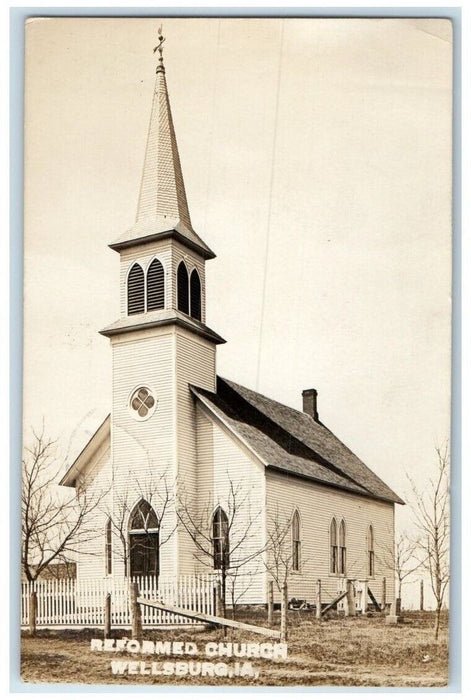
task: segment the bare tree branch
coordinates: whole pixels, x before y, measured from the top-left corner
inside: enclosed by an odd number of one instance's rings
[[[226,518],[221,535],[222,556],[216,552],[212,529],[212,522],[215,506],[213,495],[209,494],[206,505],[189,496],[181,484],[178,490],[177,516],[180,524],[195,546],[193,557],[205,567],[216,568],[221,580],[223,612],[226,616],[226,593],[229,587],[235,616],[235,606],[242,594],[240,587],[244,584],[249,589],[252,572],[246,568],[251,562],[255,563],[264,548],[260,544],[260,511],[253,513],[249,492],[243,482],[236,483],[228,474],[227,479],[227,493],[218,505],[223,508]]]
[[[441,612],[450,578],[449,559],[449,536],[450,532],[449,519],[449,450],[447,442],[445,446],[436,448],[438,464],[435,476],[429,479],[428,485],[425,491],[419,491],[413,480],[408,476],[414,498],[413,508],[415,519],[415,524],[419,533],[416,544],[421,553],[423,565],[429,576],[431,587],[435,600],[435,638],[438,639]]]
[[[25,576],[30,581],[34,580],[55,561],[67,562],[67,555],[74,554],[97,535],[92,516],[105,495],[104,491],[87,493],[87,485],[84,479],[79,483],[72,494],[65,494],[58,485],[59,475],[63,471],[64,463],[59,463],[56,454],[56,442],[45,436],[44,425],[39,433],[33,430],[32,444],[25,447],[22,465],[21,519],[22,525],[22,564]]]

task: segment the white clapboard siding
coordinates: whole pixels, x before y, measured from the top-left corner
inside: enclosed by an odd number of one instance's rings
[[[174,336],[172,331],[163,332],[159,330],[139,339],[128,339],[123,342],[113,342],[113,399],[112,422],[113,496],[117,508],[125,498],[129,511],[142,497],[147,498],[146,490],[154,493],[156,501],[151,503],[158,515],[163,504],[158,502],[159,495],[155,494],[157,482],[163,488],[165,484],[171,493],[175,479],[174,430],[174,374],[172,370],[174,363]],[[157,404],[154,413],[144,421],[136,420],[129,407],[130,395],[140,386],[147,386],[152,392]],[[167,542],[160,551],[160,571],[163,576],[175,575],[175,565],[171,542]],[[174,506],[170,504],[161,523],[161,540],[165,541],[175,528],[176,518]],[[114,559],[116,574],[124,574],[122,553]]]
[[[215,390],[215,346],[206,340],[200,339],[184,331],[178,330],[176,334],[176,370],[177,384],[176,388],[177,398],[176,412],[177,428],[177,458],[179,483],[185,490],[184,498],[188,502],[195,502],[197,487],[196,426],[196,406],[195,399],[189,388],[190,384],[213,391]],[[192,573],[195,568],[194,544],[185,529],[180,527],[178,548],[179,568],[178,573]]]
[[[113,578],[75,580],[71,579],[55,580],[40,580],[33,582],[21,582],[21,625],[29,625],[30,593],[35,590],[37,597],[37,618],[36,622],[38,626],[103,626],[105,600],[108,592],[111,596],[111,624],[115,627],[129,627],[131,623],[129,599],[129,580]],[[134,578],[138,585],[140,596],[150,600],[157,599],[174,606],[208,614],[215,614],[215,592],[216,578],[210,573],[169,578],[139,577]],[[198,624],[198,621],[142,605],[141,609],[143,626],[190,624]]]
[[[80,542],[77,555],[77,577],[84,578],[100,578],[105,574],[104,549],[104,536],[107,517],[105,513],[110,509],[112,500],[110,486],[112,478],[111,473],[111,457],[109,441],[107,442],[103,450],[91,459],[86,471],[87,489],[87,496],[92,502],[96,501],[100,505],[90,513],[87,528],[89,535],[86,541]]]
[[[197,467],[198,480],[197,489],[199,505],[206,511],[213,510],[219,505],[227,511],[229,510],[228,501],[231,481],[235,489],[240,488],[240,495],[236,499],[240,505],[234,522],[233,539],[241,538],[241,533],[248,532],[244,543],[240,549],[240,560],[245,559],[258,552],[263,548],[264,533],[262,525],[264,517],[264,475],[262,466],[256,462],[229,431],[210,417],[202,406],[198,404],[197,413],[198,436]],[[256,556],[239,570],[235,586],[236,602],[242,602],[241,595],[244,603],[262,603],[265,599],[265,573],[261,556]],[[229,589],[232,584],[231,574],[229,576]],[[230,604],[230,589],[226,593]]]
[[[273,528],[273,521],[290,518],[296,507],[300,515],[301,529],[301,571],[292,573],[288,579],[289,597],[295,597],[314,602],[316,579],[322,579],[323,602],[328,602],[334,598],[343,585],[342,577],[330,573],[329,529],[332,518],[336,517],[337,525],[344,518],[346,526],[347,565],[346,570],[347,576],[354,579],[368,579],[368,585],[377,599],[381,601],[382,577],[387,577],[387,601],[392,602],[394,595],[394,578],[390,556],[394,540],[394,505],[334,489],[316,483],[267,470],[266,492],[267,504],[267,529]],[[367,564],[367,532],[369,525],[373,525],[375,538],[375,575],[369,579]]]

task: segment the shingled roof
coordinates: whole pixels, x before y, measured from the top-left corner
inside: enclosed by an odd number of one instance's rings
[[[226,424],[258,457],[267,467],[372,498],[390,502],[405,503],[326,427],[307,414],[293,409],[228,380],[218,377],[216,393],[192,386],[191,390],[205,406]]]

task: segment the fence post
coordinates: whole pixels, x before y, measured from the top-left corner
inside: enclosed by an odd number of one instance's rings
[[[345,616],[350,616],[355,615],[355,604],[353,588],[353,581],[349,579],[347,582],[347,593],[346,600],[347,598],[347,603],[345,607]]]
[[[321,579],[317,579],[316,586],[316,618],[320,620],[321,619],[322,611],[322,600],[321,583]]]
[[[359,581],[360,587],[359,605],[361,614],[366,614],[368,610],[368,580],[363,579]]]
[[[140,604],[136,601],[139,596],[139,590],[137,582],[131,582],[130,586],[131,600],[131,607],[132,629],[132,638],[138,640],[142,640],[142,624],[141,611]]]
[[[37,608],[37,594],[34,590],[30,592],[29,607],[29,628],[31,636],[35,636],[36,632]]]
[[[219,580],[216,585],[215,591],[216,593],[216,616],[218,617],[222,617],[222,588],[221,583]]]
[[[104,638],[106,639],[111,636],[111,593],[108,593],[105,598],[104,621]]]
[[[268,607],[267,622],[269,628],[273,625],[273,615],[274,599],[273,584],[272,580],[268,582],[267,600],[268,598]]]
[[[383,577],[382,582],[382,591],[381,606],[381,610],[384,612],[386,609],[386,600],[387,594],[386,581],[386,577]]]
[[[420,595],[419,608],[422,613],[424,610],[424,584],[423,579],[421,579],[420,584]]]
[[[287,619],[288,597],[288,587],[286,582],[285,582],[282,589],[281,612],[280,638],[282,642],[286,642],[287,638]]]

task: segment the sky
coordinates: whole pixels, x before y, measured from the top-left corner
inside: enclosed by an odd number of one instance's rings
[[[317,388],[320,419],[405,500],[411,495],[407,474],[422,488],[436,465],[435,446],[443,444],[449,435],[451,283],[451,150],[452,48],[451,25],[444,19],[174,19],[164,19],[166,76],[193,227],[218,256],[206,264],[207,324],[228,341],[217,349],[218,373],[300,410],[302,389]],[[158,19],[73,19],[36,19],[27,25],[25,112],[24,434],[43,423],[71,460],[107,414],[111,403],[111,353],[108,340],[97,332],[119,317],[119,254],[106,247],[134,222],[155,73]],[[399,530],[413,527],[409,507],[396,507]]]

